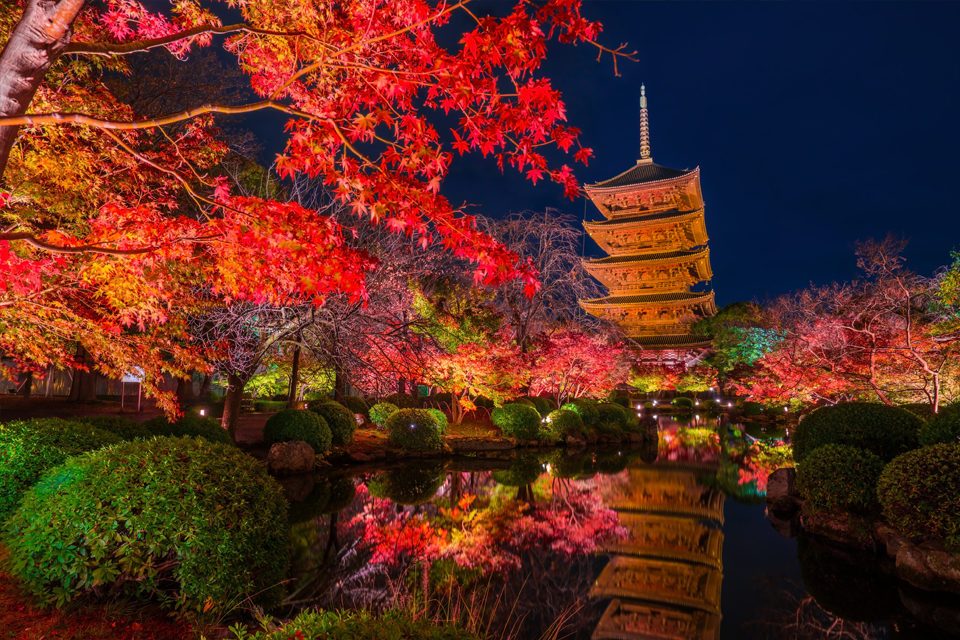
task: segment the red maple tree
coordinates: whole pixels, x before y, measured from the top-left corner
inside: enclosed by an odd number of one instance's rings
[[[568,197],[579,193],[571,167],[549,163],[544,148],[555,147],[585,164],[592,152],[578,143],[578,131],[567,124],[561,95],[540,72],[551,38],[568,44],[589,43],[616,60],[626,53],[597,43],[600,25],[581,16],[579,0],[518,1],[503,15],[478,15],[466,0],[450,4],[423,0],[351,0],[334,5],[316,0],[231,0],[225,4],[242,21],[224,25],[211,0],[175,0],[168,12],[153,12],[137,0],[17,0],[0,9],[0,203],[0,323],[4,328],[0,350],[17,358],[22,367],[72,364],[77,343],[103,373],[118,374],[136,365],[144,371],[147,389],[156,393],[163,370],[179,375],[199,365],[197,351],[188,347],[180,315],[200,286],[227,299],[286,304],[292,296],[322,303],[333,292],[363,299],[371,260],[344,244],[340,227],[318,211],[280,200],[235,196],[236,188],[217,167],[227,150],[211,117],[270,111],[287,115],[287,145],[275,164],[281,176],[304,175],[319,179],[358,216],[417,239],[423,247],[435,242],[474,264],[474,279],[490,285],[521,277],[530,292],[537,287],[535,270],[482,231],[438,192],[456,154],[478,152],[536,182],[546,178],[562,186]],[[163,47],[180,59],[221,37],[258,98],[242,104],[210,104],[143,118],[109,90],[105,75],[132,72],[129,56]],[[454,124],[444,136],[430,118],[436,113],[450,114]],[[458,32],[455,45],[442,45],[439,32]]]

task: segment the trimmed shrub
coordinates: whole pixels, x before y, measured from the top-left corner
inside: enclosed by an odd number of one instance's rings
[[[871,451],[885,461],[889,461],[896,456],[917,446],[918,429],[924,424],[917,416],[901,408],[872,403],[854,402],[821,407],[808,415],[800,422],[793,434],[792,440],[795,461],[799,462],[815,449],[828,444],[841,444]]]
[[[320,454],[329,451],[333,437],[330,429],[325,419],[319,415],[309,410],[286,409],[271,416],[265,424],[263,437],[267,444],[292,441],[303,441],[311,445],[316,453]]]
[[[212,442],[227,444],[233,444],[230,434],[222,428],[219,422],[210,418],[187,413],[171,424],[165,417],[154,418],[143,423],[155,436],[170,436],[174,437],[189,436],[200,437]]]
[[[382,401],[391,403],[402,409],[405,408],[419,408],[420,404],[419,398],[405,393],[394,393],[383,398]]]
[[[689,410],[693,410],[694,403],[692,399],[685,397],[676,397],[671,401],[671,405],[680,409]]]
[[[332,433],[332,445],[347,445],[351,443],[357,425],[355,416],[348,408],[338,402],[330,400],[309,404],[309,409],[323,418]]]
[[[960,405],[955,404],[943,408],[926,423],[921,426],[918,433],[919,445],[926,446],[942,443],[960,443]]]
[[[902,408],[916,415],[923,420],[927,421],[935,416],[933,412],[932,407],[929,403],[909,403],[911,404],[898,405]]]
[[[287,512],[282,490],[260,463],[231,446],[216,444],[200,438],[158,438],[143,441],[127,442],[73,458],[46,474],[24,498],[20,508],[7,522],[5,534],[10,569],[26,589],[42,601],[62,605],[78,596],[113,590],[140,597],[156,598],[162,605],[184,611],[223,611],[249,595],[266,604],[280,594],[267,594],[283,579],[287,557]]]
[[[127,417],[115,415],[98,415],[96,416],[87,416],[75,418],[75,420],[114,434],[124,441],[152,438],[158,435],[147,425],[136,422]]]
[[[441,433],[445,433],[450,425],[446,414],[442,410],[434,408],[429,408],[425,409],[436,421],[440,429]]]
[[[888,464],[880,477],[877,491],[884,516],[890,524],[902,534],[915,539],[930,535],[943,541],[953,550],[960,550],[960,444],[936,444],[902,454]]]
[[[595,425],[599,419],[599,412],[597,409],[597,402],[589,399],[578,399],[565,404],[560,408],[574,411],[580,416],[586,426],[591,427]]]
[[[434,462],[429,464],[405,467],[386,471],[378,474],[367,482],[367,488],[372,496],[388,499],[398,504],[409,505],[421,504],[428,501],[434,497],[445,479],[445,471],[442,465]]]
[[[510,403],[494,409],[491,415],[491,420],[505,435],[524,440],[532,440],[538,437],[540,429],[541,416],[533,406],[533,403]]]
[[[294,618],[268,630],[249,631],[237,626],[233,630],[234,640],[288,640],[292,638],[305,638],[311,640],[382,640],[386,639],[425,640],[478,640],[477,636],[452,625],[437,625],[425,619],[414,620],[409,614],[392,611],[378,617],[366,611],[308,611],[300,613]]]
[[[388,442],[392,446],[414,451],[439,451],[442,447],[442,436],[440,427],[434,417],[428,410],[418,409],[400,409],[391,415],[386,422],[386,428],[388,432]]]
[[[814,510],[839,510],[861,512],[870,512],[877,508],[877,482],[884,467],[883,461],[874,453],[847,445],[827,444],[812,451],[797,468],[798,489]]]
[[[368,402],[359,396],[344,396],[340,402],[354,414],[360,414],[366,416],[369,410],[370,406]]]
[[[541,415],[544,416],[557,407],[551,398],[539,396],[531,396],[527,398],[534,406]]]
[[[566,409],[559,409],[549,413],[546,417],[544,425],[545,431],[554,438],[563,439],[569,436],[581,438],[585,433],[585,427],[584,422],[578,413],[574,411]]]
[[[613,403],[600,403],[596,405],[599,416],[596,425],[601,432],[606,433],[619,434],[629,429],[633,424],[633,414],[623,406]]]
[[[16,421],[0,424],[0,523],[15,510],[23,495],[47,470],[64,462],[68,457],[120,442],[121,438],[114,434],[87,424],[54,418],[44,418]]]
[[[400,409],[397,405],[387,402],[379,402],[371,407],[369,411],[369,419],[378,427],[385,427],[388,418]]]

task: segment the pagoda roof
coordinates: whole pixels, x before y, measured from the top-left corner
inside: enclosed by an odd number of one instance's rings
[[[649,262],[672,261],[685,258],[707,255],[709,250],[706,246],[699,249],[683,250],[677,251],[640,254],[620,255],[607,256],[602,258],[588,260],[586,264],[606,264],[632,262]]]
[[[669,220],[676,218],[683,218],[695,215],[703,215],[703,208],[683,211],[676,209],[650,214],[644,214],[594,221],[584,221],[584,227],[610,227],[629,224],[644,223]]]
[[[584,186],[588,189],[597,188],[613,188],[652,183],[677,178],[695,173],[698,169],[676,169],[663,166],[652,162],[641,162],[609,179]]]
[[[664,335],[648,336],[631,338],[632,341],[641,347],[651,349],[680,348],[695,348],[708,347],[710,344],[710,340],[703,336],[687,334],[685,335]]]
[[[696,292],[692,291],[670,292],[621,296],[608,296],[593,299],[583,300],[583,304],[628,305],[654,303],[685,302],[698,302],[713,298],[713,291]]]

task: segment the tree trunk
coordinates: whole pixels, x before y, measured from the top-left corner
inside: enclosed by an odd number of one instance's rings
[[[299,379],[299,375],[301,352],[301,345],[298,343],[293,351],[290,381],[288,392],[287,405],[290,408],[294,408],[298,399]]]
[[[32,370],[23,374],[23,381],[20,386],[19,393],[23,398],[30,398],[32,390],[33,378],[34,378]]]
[[[192,377],[177,379],[176,395],[179,405],[182,407],[192,402],[196,399],[193,390],[193,381]]]
[[[96,387],[98,376],[94,371],[86,370],[75,367],[68,400],[73,402],[86,403],[93,402],[96,398]],[[88,367],[93,364],[85,347],[78,345],[76,355],[76,360],[78,364]]]
[[[334,399],[341,402],[348,394],[348,380],[343,368],[339,363],[335,365],[334,395]]]
[[[228,384],[225,397],[223,414],[221,420],[221,426],[228,431],[233,439],[236,440],[236,431],[237,421],[239,417],[242,397],[246,381],[238,375],[232,373],[228,375]]]
[[[49,68],[69,41],[72,34],[72,24],[86,0],[28,0],[22,16],[10,36],[0,56],[0,116],[20,116],[26,113]],[[4,173],[19,127],[15,126],[0,126],[0,178]]]

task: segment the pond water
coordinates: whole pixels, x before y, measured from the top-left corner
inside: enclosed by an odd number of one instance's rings
[[[662,419],[660,442],[637,450],[546,451],[505,456],[427,460],[353,470],[351,474],[290,481],[293,554],[287,605],[384,610],[398,607],[441,619],[458,619],[488,638],[543,638],[948,638],[959,629],[960,601],[932,598],[890,580],[876,558],[863,558],[796,536],[792,524],[767,519],[763,499],[767,476],[783,458],[776,434],[762,427],[718,426],[714,420],[684,424]]]

